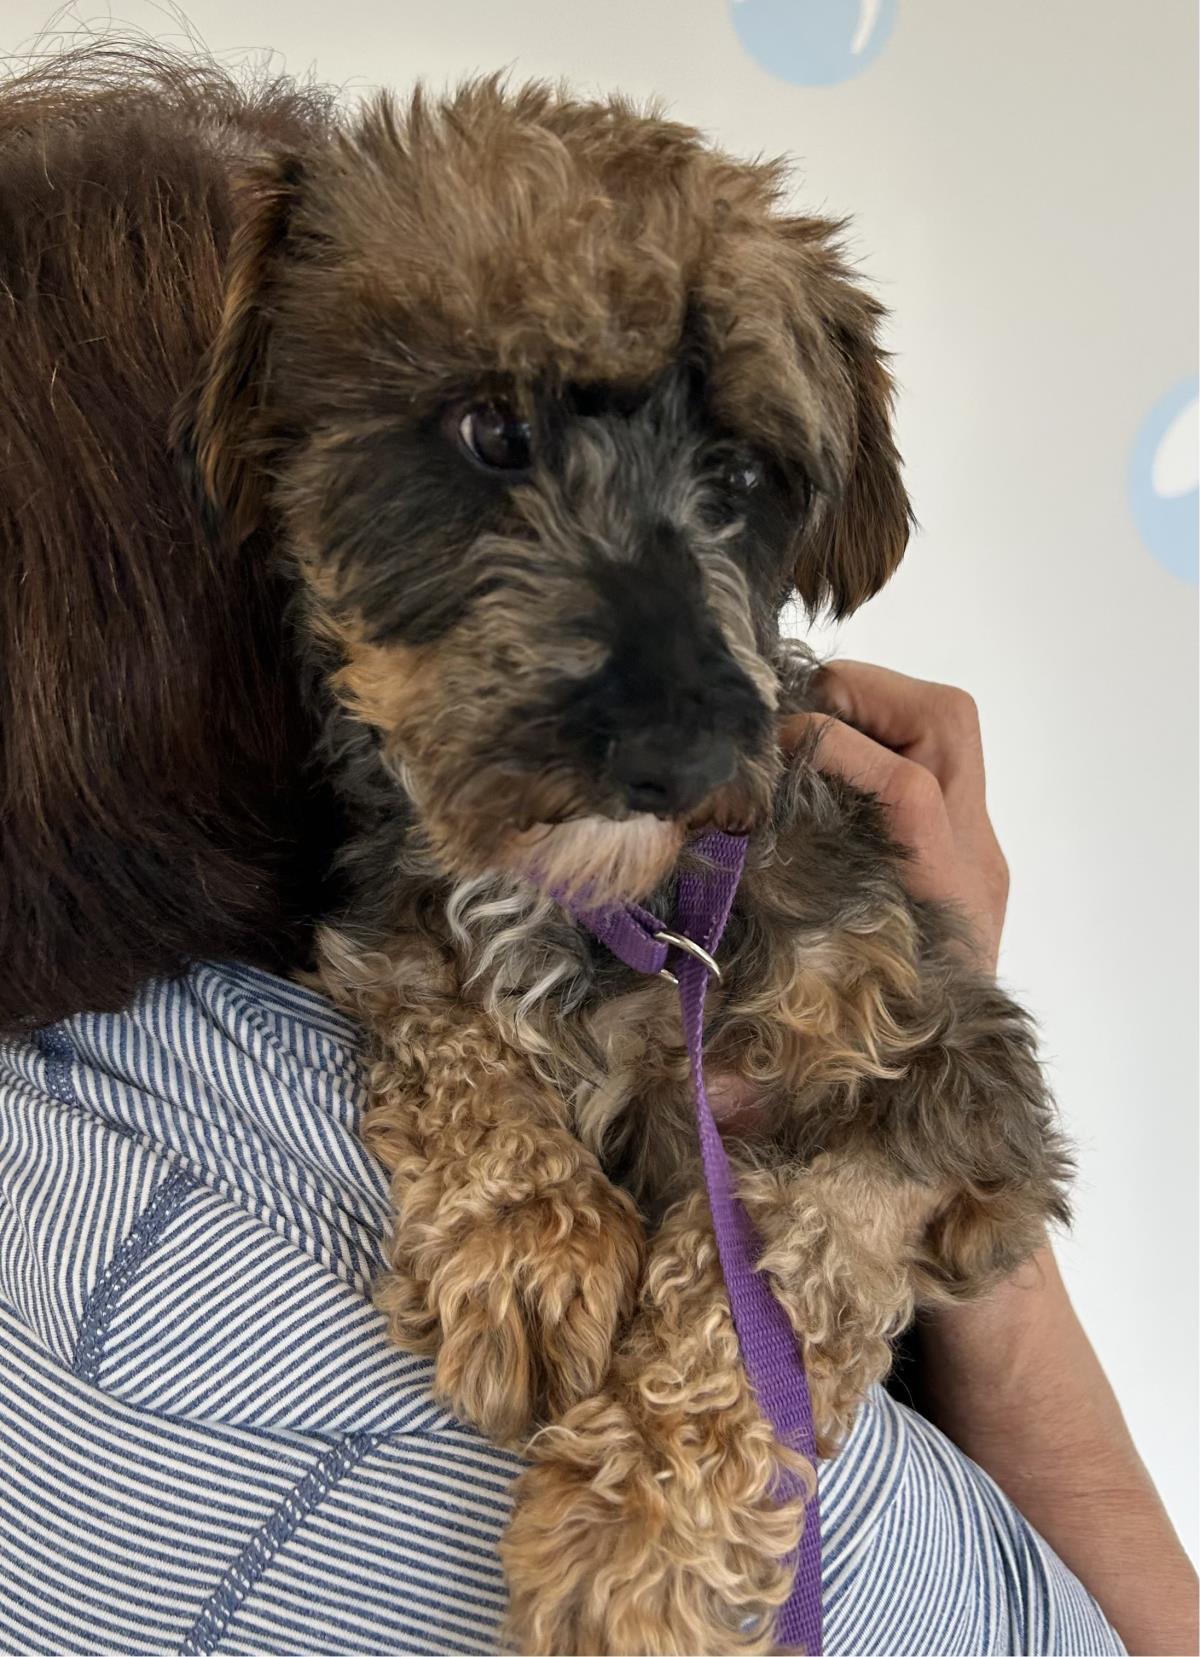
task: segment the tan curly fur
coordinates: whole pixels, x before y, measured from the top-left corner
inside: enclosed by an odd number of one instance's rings
[[[514,1515],[501,1549],[512,1588],[510,1631],[519,1649],[532,1652],[754,1652],[771,1650],[773,1614],[787,1597],[791,1573],[785,1562],[799,1541],[805,1513],[802,1499],[779,1505],[772,1488],[784,1463],[810,1493],[815,1472],[802,1459],[780,1448],[759,1412],[741,1366],[705,1198],[699,1192],[671,1209],[658,1231],[650,1252],[635,1321],[616,1353],[605,1389],[538,1434],[529,1447],[534,1466],[518,1482]]]
[[[437,1353],[435,1391],[448,1406],[501,1443],[521,1443],[532,1419],[552,1417],[596,1390],[605,1375],[615,1332],[633,1303],[641,1264],[642,1228],[631,1200],[607,1180],[595,1159],[569,1131],[562,1103],[538,1081],[486,1017],[465,1010],[442,963],[420,950],[400,965],[384,956],[356,955],[337,934],[323,938],[323,980],[374,1034],[381,1055],[371,1067],[364,1141],[389,1170],[397,1220],[387,1248],[392,1271],[377,1288],[376,1300],[398,1345]]]

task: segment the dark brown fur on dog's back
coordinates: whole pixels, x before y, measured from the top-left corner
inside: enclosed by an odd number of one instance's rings
[[[169,443],[169,418],[217,324],[230,215],[224,151],[265,138],[288,142],[325,120],[323,101],[283,83],[241,95],[226,78],[164,59],[92,52],[0,86],[0,998],[0,1026],[36,1025],[77,1009],[119,1007],[141,980],[204,953],[278,962],[299,940],[305,878],[296,823],[313,828],[303,769],[305,733],[284,673],[284,606],[262,544],[220,538],[194,520]]]

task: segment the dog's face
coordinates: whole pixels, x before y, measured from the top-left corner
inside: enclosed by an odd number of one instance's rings
[[[237,534],[273,514],[307,586],[306,623],[331,660],[330,685],[345,709],[370,725],[447,873],[517,870],[554,886],[638,896],[669,870],[688,831],[704,824],[746,828],[767,806],[775,773],[773,652],[781,607],[795,587],[810,606],[849,611],[887,579],[907,539],[908,510],[888,429],[889,383],[874,341],[879,309],[849,282],[825,223],[777,216],[778,169],[737,163],[706,148],[692,131],[612,105],[574,105],[537,88],[510,96],[487,83],[434,110],[417,101],[401,122],[386,104],[320,151],[266,163],[243,184],[224,315],[190,418],[190,437],[209,493]]]

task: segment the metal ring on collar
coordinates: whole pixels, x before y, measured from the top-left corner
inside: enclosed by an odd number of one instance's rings
[[[679,949],[700,961],[710,976],[719,982],[722,977],[721,969],[711,954],[693,940],[673,932],[662,930],[654,934],[654,940]],[[658,975],[673,984],[677,984],[678,980],[675,974],[663,966]]]

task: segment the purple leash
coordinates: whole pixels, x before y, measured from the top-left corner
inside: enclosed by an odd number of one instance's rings
[[[712,831],[690,845],[702,866],[680,875],[674,928],[669,930],[642,906],[630,904],[589,909],[563,903],[575,919],[633,970],[666,976],[677,983],[694,1092],[699,1140],[718,1250],[742,1357],[761,1410],[781,1443],[801,1453],[817,1467],[810,1397],[802,1356],[788,1319],[756,1266],[761,1246],[748,1215],[735,1194],[732,1171],[707,1098],[703,1068],[704,1010],[709,976],[721,976],[713,956],[728,919],[745,860],[746,838]],[[777,1632],[780,1643],[815,1656],[822,1650],[819,1506],[815,1495],[809,1500],[792,1592],[780,1612]],[[781,1475],[782,1498],[802,1493],[792,1475]],[[680,959],[670,972],[666,964],[673,951]]]

